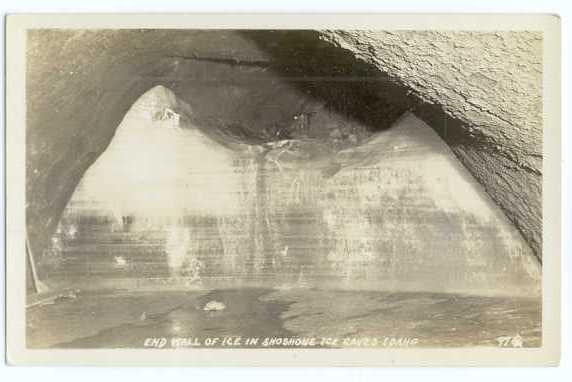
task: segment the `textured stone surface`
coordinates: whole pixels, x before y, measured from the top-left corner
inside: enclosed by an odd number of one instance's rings
[[[465,165],[521,231],[540,259],[542,250],[542,208],[541,204],[542,172],[542,34],[533,32],[499,32],[495,33],[416,31],[333,31],[323,33],[322,37],[351,52],[358,58],[376,67],[407,88],[421,105],[417,107],[417,114],[426,119],[442,136]]]

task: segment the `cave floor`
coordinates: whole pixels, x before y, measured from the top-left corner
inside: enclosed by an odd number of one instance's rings
[[[454,294],[418,292],[392,292],[304,289],[242,289],[187,291],[136,291],[120,290],[80,291],[68,298],[53,299],[48,302],[35,304],[27,308],[27,347],[32,348],[143,348],[147,338],[166,338],[166,348],[173,347],[172,338],[184,338],[187,342],[178,342],[178,347],[204,346],[207,339],[217,338],[235,341],[238,336],[241,342],[226,342],[224,346],[239,347],[245,346],[245,338],[259,337],[258,345],[248,347],[263,347],[264,338],[315,338],[314,345],[305,346],[361,347],[406,346],[433,347],[499,346],[504,337],[517,340],[508,342],[509,346],[537,347],[541,345],[541,299],[502,297],[484,297]],[[212,301],[223,302],[225,309],[216,311],[204,311],[205,304]],[[321,342],[324,337],[338,342]],[[283,344],[275,343],[273,347],[283,347]],[[218,342],[213,347],[223,346]]]

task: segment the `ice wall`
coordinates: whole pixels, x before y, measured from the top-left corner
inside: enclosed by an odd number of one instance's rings
[[[529,294],[540,292],[540,267],[524,240],[431,128],[408,112],[388,130],[374,134],[370,139],[341,149],[332,139],[294,139],[254,145],[241,143],[225,135],[192,125],[192,110],[165,87],[156,87],[142,96],[125,117],[108,148],[85,174],[65,211],[54,241],[58,267],[44,263],[44,269],[54,280],[64,279],[71,283],[86,277],[94,281],[143,280],[177,285],[303,287],[350,288],[452,292]],[[77,231],[72,238],[68,233],[71,226]]]

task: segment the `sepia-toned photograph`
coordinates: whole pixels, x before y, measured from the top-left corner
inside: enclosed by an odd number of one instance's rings
[[[8,262],[19,262],[7,284],[16,294],[19,330],[11,332],[24,350],[134,350],[179,352],[230,349],[276,351],[353,351],[353,358],[366,351],[429,351],[437,349],[518,352],[549,350],[552,355],[559,351],[547,343],[545,317],[559,318],[558,306],[546,311],[546,292],[558,293],[558,284],[545,285],[544,265],[548,260],[559,273],[559,252],[546,250],[547,214],[543,202],[557,187],[545,187],[547,132],[558,142],[560,125],[546,123],[547,75],[559,82],[558,72],[549,72],[547,53],[555,38],[540,26],[512,28],[511,24],[463,29],[360,27],[293,27],[289,28],[176,26],[154,27],[142,22],[128,27],[44,25],[41,21],[22,28],[15,18],[7,40],[22,57],[14,69],[14,101],[21,105],[17,134],[9,125],[8,135],[21,137],[21,145],[8,147],[8,172],[12,170],[10,151],[19,157],[20,204],[7,204],[23,216]],[[558,30],[558,20],[537,14],[538,20]],[[557,355],[538,362],[557,361]],[[557,149],[551,163],[558,163]]]

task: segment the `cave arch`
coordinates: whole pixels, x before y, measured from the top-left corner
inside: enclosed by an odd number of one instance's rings
[[[42,252],[57,225],[59,217],[83,173],[106,148],[124,114],[144,91],[156,85],[165,85],[195,106],[195,117],[205,126],[228,129],[238,136],[267,141],[287,132],[293,117],[317,107],[330,108],[362,121],[373,130],[386,129],[408,109],[430,123],[520,231],[540,260],[541,256],[541,107],[541,39],[535,33],[460,33],[456,36],[438,32],[296,31],[106,30],[35,30],[29,32],[27,60],[27,228],[32,252]],[[474,72],[465,66],[473,60],[463,55],[483,56]],[[438,67],[458,73],[450,79],[442,76]],[[530,68],[520,66],[518,60],[528,63]],[[284,92],[285,87],[296,88],[295,92]],[[350,98],[337,96],[341,93],[351,94]],[[220,88],[212,88],[214,79]],[[490,71],[482,74],[487,64]],[[418,55],[422,49],[426,57]]]

